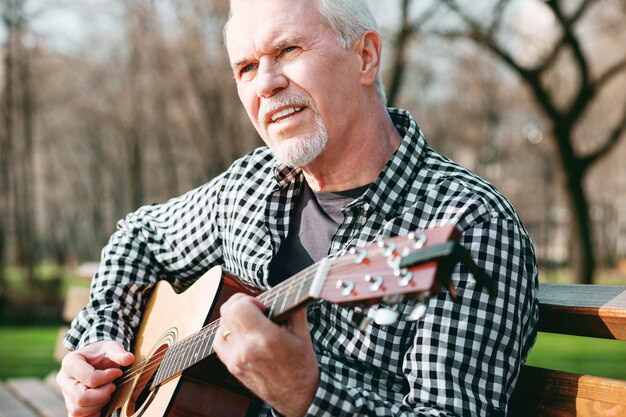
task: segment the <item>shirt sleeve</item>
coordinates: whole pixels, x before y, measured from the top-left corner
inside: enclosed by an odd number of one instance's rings
[[[179,290],[191,285],[201,274],[220,261],[222,255],[218,229],[217,199],[219,194],[220,176],[209,183],[163,204],[144,206],[117,223],[117,229],[103,249],[99,268],[92,282],[89,302],[73,321],[64,341],[66,347],[73,349],[101,340],[116,340],[122,342],[126,349],[130,347],[133,333],[140,323],[141,313],[149,291],[160,279],[167,279]]]
[[[464,266],[457,266],[452,277],[458,291],[457,300],[452,300],[446,291],[429,301],[426,314],[416,325],[408,349],[400,350],[401,343],[385,341],[385,348],[399,349],[403,359],[404,388],[399,392],[382,397],[380,391],[350,384],[348,376],[322,366],[319,386],[307,416],[429,416],[476,415],[505,416],[508,400],[512,392],[521,367],[536,337],[535,327],[538,315],[537,293],[537,272],[534,251],[527,235],[517,221],[493,218],[484,221],[466,230],[462,242],[478,265],[497,282],[497,295],[492,296],[479,286]]]

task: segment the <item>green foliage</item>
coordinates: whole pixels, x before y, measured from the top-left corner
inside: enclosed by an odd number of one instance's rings
[[[46,288],[51,288],[56,287],[55,282],[60,282],[58,288],[61,296],[64,296],[68,288],[72,286],[88,286],[89,282],[82,278],[78,277],[72,268],[59,266],[51,264],[41,264],[36,267],[34,273],[36,284]],[[5,276],[7,280],[8,293],[18,297],[27,295],[31,292],[23,269],[15,266],[8,266],[5,270]]]
[[[53,353],[57,335],[58,327],[0,327],[0,380],[11,377],[20,377],[25,376],[44,377],[59,367],[59,363],[54,360]]]
[[[27,270],[14,266],[7,267],[4,272],[6,279],[4,288],[0,292],[0,324],[23,325],[28,324],[39,325],[55,323],[60,323],[63,303],[68,288],[78,286],[89,286],[89,281],[83,278],[78,277],[71,268],[58,266],[50,264],[43,264],[36,267],[33,272],[34,284],[29,284],[27,277]]]
[[[527,360],[527,364],[539,367],[612,378],[626,380],[626,342],[617,340],[610,340],[573,336],[544,333],[539,333],[537,341]]]

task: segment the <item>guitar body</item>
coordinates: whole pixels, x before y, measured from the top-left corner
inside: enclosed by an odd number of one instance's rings
[[[259,408],[258,400],[232,377],[214,355],[169,380],[150,392],[152,379],[168,347],[201,329],[206,324],[218,318],[220,305],[236,292],[252,292],[232,276],[224,274],[220,267],[215,267],[208,272],[183,293],[177,294],[166,281],[160,281],[156,286],[143,311],[143,319],[135,340],[134,354],[136,359],[130,368],[140,370],[132,373],[125,383],[119,385],[101,416],[106,417],[158,417],[162,416],[243,417]]]

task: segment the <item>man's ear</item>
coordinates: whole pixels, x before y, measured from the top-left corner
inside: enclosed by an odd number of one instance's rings
[[[357,52],[360,58],[360,68],[361,82],[365,85],[374,85],[379,70],[382,47],[382,41],[379,33],[370,30],[363,33],[356,43]]]

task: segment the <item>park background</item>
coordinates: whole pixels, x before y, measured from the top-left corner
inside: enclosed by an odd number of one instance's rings
[[[59,367],[52,354],[67,288],[89,285],[77,272],[79,265],[97,260],[118,219],[141,205],[164,201],[206,182],[244,153],[262,144],[239,103],[221,35],[229,2],[222,0],[0,0],[0,320],[0,379],[15,376],[44,376]],[[512,201],[535,243],[543,282],[626,284],[626,126],[626,0],[487,0],[481,1],[369,0],[384,39],[383,75],[390,104],[412,111],[432,147],[490,180]],[[626,349],[617,342],[541,335],[529,361],[534,365],[626,379]]]

